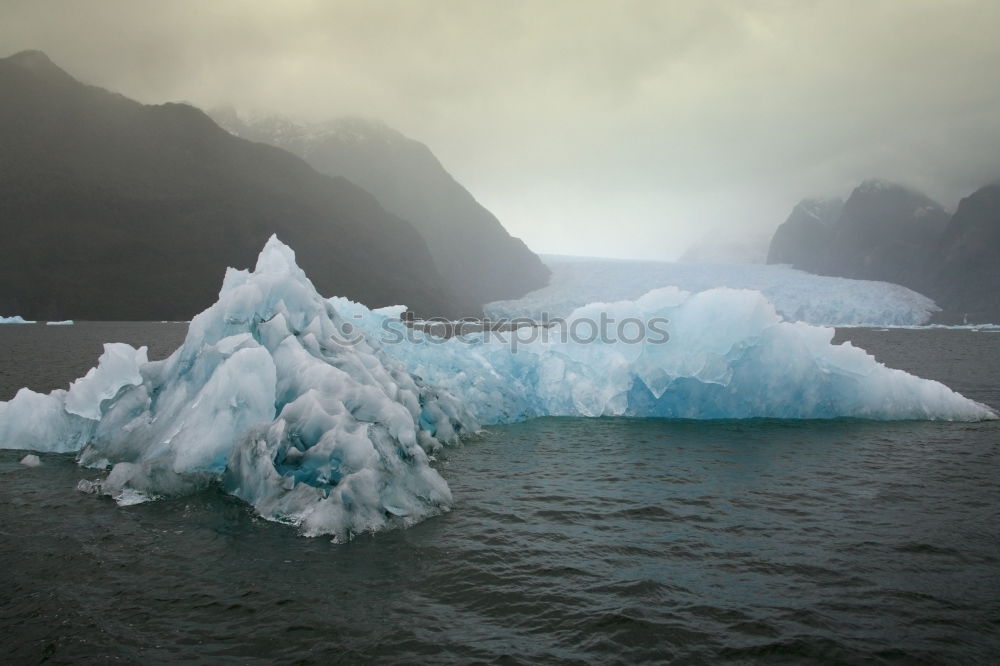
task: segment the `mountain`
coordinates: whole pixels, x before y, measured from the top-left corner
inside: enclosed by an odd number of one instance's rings
[[[842,277],[892,282],[926,293],[932,280],[930,265],[933,261],[936,241],[948,223],[949,215],[936,203],[924,195],[899,185],[877,180],[868,180],[855,188],[846,202],[835,199],[806,199],[799,203],[773,236],[768,254],[768,263],[781,263],[812,272]]]
[[[962,200],[953,217],[928,197],[905,187],[877,180],[868,180],[855,189],[842,207],[839,200],[805,200],[796,206],[789,218],[774,232],[767,263],[785,263],[810,272],[841,277],[884,281],[899,284],[932,297],[943,310],[935,319],[940,322],[1000,322],[1000,183],[984,187]]]
[[[320,124],[297,123],[281,117],[242,118],[230,108],[212,112],[218,123],[240,137],[280,147],[300,156],[321,173],[344,177],[372,193],[387,210],[412,223],[425,239],[439,272],[470,301],[480,304],[495,300],[515,298],[547,284],[549,271],[521,240],[511,236],[494,216],[448,173],[426,145],[409,138],[380,122],[355,118],[343,118]]]
[[[931,293],[956,321],[991,322],[1000,324],[1000,182],[983,187],[962,200],[937,244],[939,261]]]
[[[796,268],[814,273],[824,273],[826,261],[825,254],[830,247],[835,233],[835,229],[844,205],[843,199],[837,198],[811,198],[802,200],[793,209],[787,220],[777,228],[771,240],[767,255],[766,264],[788,264]]]
[[[344,179],[322,175],[291,153],[234,137],[197,109],[183,104],[144,105],[103,89],[82,84],[35,50],[0,59],[0,258],[0,313],[17,313],[31,319],[187,319],[213,302],[226,266],[248,267],[273,232],[297,250],[299,262],[323,294],[343,295],[374,306],[405,303],[424,315],[462,315],[476,303],[462,302],[438,273],[425,243],[413,226],[384,210],[370,194]]]
[[[936,243],[948,223],[950,216],[941,206],[924,195],[902,186],[878,180],[868,180],[855,189],[845,203],[835,229],[824,272],[845,277],[893,282],[926,293],[930,284],[931,276],[928,269],[935,259]]]

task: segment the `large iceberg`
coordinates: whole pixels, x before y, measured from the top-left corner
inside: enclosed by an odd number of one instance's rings
[[[925,324],[939,309],[932,300],[916,292],[895,284],[815,275],[780,265],[697,264],[549,256],[542,257],[552,273],[549,285],[516,300],[492,302],[485,307],[491,318],[518,318],[565,317],[575,309],[590,303],[636,299],[653,289],[671,285],[692,293],[720,287],[759,291],[773,304],[779,314],[788,321],[798,321],[827,326],[913,326]]]
[[[0,324],[33,324],[37,322],[26,320],[22,317],[18,315],[12,316],[0,316]]]
[[[478,427],[455,398],[440,393],[408,373],[402,364],[362,339],[342,335],[351,326],[316,292],[287,247],[273,238],[262,251],[254,272],[228,270],[217,303],[192,320],[184,344],[164,361],[146,363],[145,348],[135,350],[127,345],[107,345],[97,368],[66,390],[43,396],[23,388],[10,403],[0,403],[0,446],[45,451],[78,451],[81,464],[111,470],[96,490],[131,503],[138,492],[151,496],[179,494],[215,481],[253,506],[263,517],[299,525],[306,534],[328,533],[340,537],[416,521],[450,507],[451,497],[447,484],[430,465],[431,455],[440,445]]]
[[[414,522],[451,507],[449,486],[431,465],[435,451],[486,424],[510,422],[544,415],[715,418],[769,417],[979,420],[996,417],[989,409],[937,383],[884,367],[861,349],[831,343],[833,330],[784,321],[761,293],[721,288],[694,294],[671,288],[655,290],[635,300],[585,306],[551,327],[527,326],[511,331],[483,330],[439,339],[403,324],[401,307],[372,310],[342,298],[324,300],[299,268],[290,249],[272,237],[252,272],[229,269],[216,303],[191,321],[184,344],[164,361],[148,362],[145,349],[109,343],[95,368],[68,388],[43,395],[24,389],[0,408],[0,447],[52,451],[79,451],[79,463],[109,471],[92,489],[131,504],[136,498],[181,494],[214,482],[252,505],[264,518],[298,525],[305,534],[331,534],[337,538]]]
[[[371,337],[381,337],[384,349],[427,382],[459,397],[478,423],[502,423],[542,416],[616,416],[709,419],[758,417],[808,419],[847,417],[883,420],[976,420],[996,418],[989,408],[964,397],[940,383],[886,367],[863,350],[848,343],[832,345],[835,329],[785,321],[759,292],[721,288],[693,294],[669,287],[652,291],[633,301],[595,303],[575,310],[562,320],[505,331],[463,332],[446,340],[404,327],[393,309],[373,311],[344,299],[330,299],[338,311],[350,314]]]

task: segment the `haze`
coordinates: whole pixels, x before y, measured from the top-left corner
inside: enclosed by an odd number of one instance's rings
[[[810,195],[846,195],[861,179],[877,176],[919,188],[952,210],[960,197],[1000,177],[1000,39],[1000,3],[990,0],[847,2],[585,2],[581,1],[289,2],[54,2],[1,0],[0,39],[4,56],[28,48],[41,49],[77,78],[149,103],[184,100],[206,109],[229,103],[239,109],[319,120],[342,115],[377,117],[430,146],[451,173],[536,252],[671,259],[708,231],[732,236],[776,227],[798,199]]]

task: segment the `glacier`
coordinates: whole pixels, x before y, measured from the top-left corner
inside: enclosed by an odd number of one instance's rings
[[[786,266],[755,264],[703,264],[587,258],[547,255],[542,258],[552,273],[549,285],[516,300],[492,302],[485,307],[488,316],[495,319],[529,318],[533,319],[565,317],[575,309],[589,303],[636,299],[652,289],[671,285],[690,292],[699,292],[718,287],[755,290],[763,294],[786,320],[829,326],[915,326],[925,324],[939,309],[931,298],[895,284],[815,275]]]
[[[81,483],[81,489],[111,496],[121,504],[184,494],[213,484],[244,500],[266,519],[296,525],[303,534],[349,539],[352,535],[411,524],[449,509],[454,502],[448,485],[432,464],[437,451],[486,426],[549,415],[693,418],[833,418],[978,420],[997,418],[991,410],[935,382],[890,369],[851,344],[831,345],[833,329],[786,321],[763,295],[751,290],[715,289],[694,293],[671,287],[651,291],[634,300],[591,304],[571,312],[564,327],[525,326],[512,331],[477,330],[444,339],[409,327],[401,319],[404,305],[374,310],[343,298],[323,299],[299,267],[291,249],[273,237],[262,251],[253,271],[228,269],[217,302],[191,321],[183,344],[165,360],[149,362],[146,348],[107,343],[96,367],[65,389],[44,395],[22,388],[10,402],[0,402],[0,448],[77,453],[79,464],[107,471],[99,481]],[[603,319],[650,327],[640,339],[635,330],[618,340],[588,341],[573,333]]]

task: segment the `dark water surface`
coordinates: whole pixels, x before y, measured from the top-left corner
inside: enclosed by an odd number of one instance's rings
[[[337,662],[838,663],[997,663],[1000,652],[1000,424],[751,421],[705,422],[610,419],[544,419],[489,430],[482,438],[450,450],[438,465],[457,498],[456,509],[410,529],[363,537],[343,545],[296,536],[292,529],[257,519],[242,503],[217,491],[124,508],[74,489],[78,481],[99,475],[76,466],[71,456],[43,455],[38,469],[18,464],[24,452],[0,451],[0,647],[4,663]],[[151,344],[151,357],[161,357],[181,341],[184,325],[93,323],[68,328],[0,326],[0,399],[10,398],[20,384],[43,390],[60,387],[93,364],[104,340]],[[856,329],[839,332],[890,365],[944,381],[968,396],[1000,408],[1000,334],[963,331],[880,331]]]

